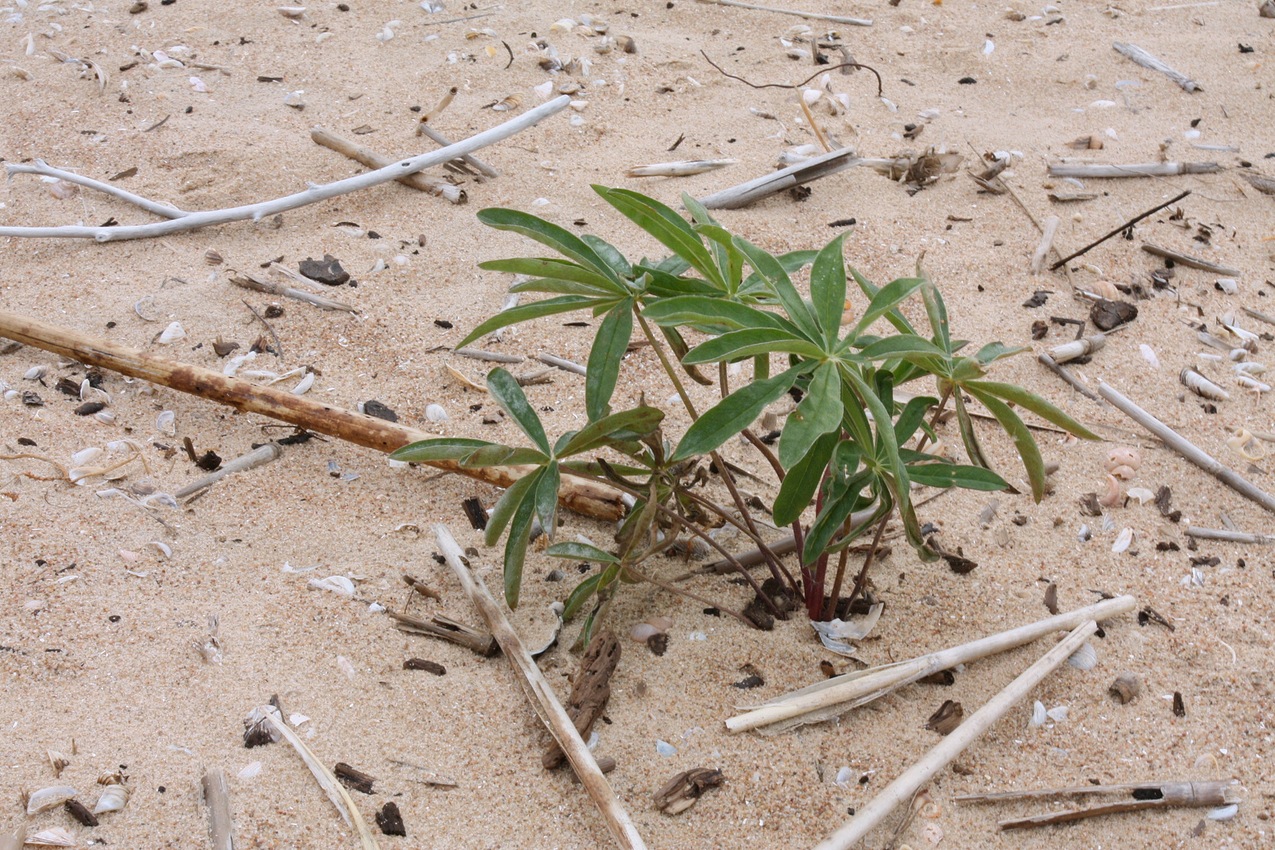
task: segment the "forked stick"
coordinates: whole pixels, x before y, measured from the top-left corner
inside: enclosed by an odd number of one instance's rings
[[[1070,629],[1088,620],[1103,621],[1132,610],[1137,606],[1134,596],[1124,595],[977,640],[909,660],[841,675],[777,698],[762,706],[727,720],[728,731],[741,732],[819,712],[825,713],[819,719],[862,705],[926,676],[1020,646],[1062,629]]]
[[[632,850],[644,850],[645,845],[634,824],[602,773],[586,744],[545,678],[523,645],[518,635],[480,578],[472,573],[464,558],[461,548],[444,525],[436,524],[433,529],[444,557],[512,665],[527,696],[540,718],[564,752],[572,767],[603,816],[618,846]]]
[[[857,811],[855,817],[818,845],[814,850],[847,850],[871,831],[900,804],[912,799],[913,795],[949,764],[1082,645],[1097,629],[1096,621],[1088,620],[1075,628],[1065,638],[947,736],[918,762],[906,770],[865,806]]]
[[[432,438],[431,434],[388,421],[309,400],[286,391],[260,386],[201,367],[185,364],[0,309],[0,336],[71,358],[75,360],[234,407],[239,410],[263,415],[358,445],[388,453],[416,441]],[[615,521],[625,512],[618,493],[602,486],[564,478],[559,491],[559,501],[566,507],[584,515]],[[496,467],[468,469],[450,461],[431,461],[428,465],[507,489],[521,476],[521,469]]]
[[[560,111],[568,105],[570,97],[562,95],[497,126],[456,144],[393,163],[389,166],[327,184],[311,184],[306,190],[269,201],[218,210],[190,213],[164,221],[141,225],[103,227],[74,225],[45,227],[12,226],[0,228],[0,237],[84,238],[104,242],[155,237],[235,221],[250,219],[257,221],[269,216],[394,180],[443,163],[509,137]],[[7,173],[22,173],[10,165],[6,164]]]

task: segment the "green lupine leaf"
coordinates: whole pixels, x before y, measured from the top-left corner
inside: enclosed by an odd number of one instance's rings
[[[916,335],[914,328],[908,320],[897,309],[886,313],[887,320],[899,333]],[[851,267],[849,271],[860,289],[870,302],[880,288],[873,284],[855,269]]]
[[[821,510],[815,520],[807,531],[802,554],[802,564],[811,564],[829,546],[838,531],[863,500],[860,491],[869,484],[873,476],[869,470],[863,470],[843,482],[835,482],[830,486]]]
[[[865,447],[871,447],[873,443],[871,425],[865,413],[864,407],[858,398],[849,387],[849,373],[857,368],[852,364],[841,362],[838,367],[842,378],[840,391],[842,396],[843,418],[843,426],[849,434],[853,443]]]
[[[1003,490],[1009,485],[994,471],[978,466],[953,464],[948,462],[933,462],[908,465],[909,478],[912,482],[926,486],[944,488],[956,487],[967,489],[989,491]]]
[[[948,352],[953,352],[947,313],[945,304],[937,287],[926,278],[926,285],[921,288],[924,304],[933,334],[933,338],[938,346]],[[925,277],[922,273],[917,277]]]
[[[837,364],[825,361],[815,369],[808,388],[801,402],[788,417],[780,438],[778,456],[781,465],[789,470],[808,453],[816,440],[825,435],[839,430],[843,412],[840,393],[840,379]]]
[[[732,393],[704,414],[687,430],[670,460],[675,462],[710,452],[751,424],[766,406],[780,397],[790,388],[797,377],[814,367],[809,363],[800,363],[780,374],[764,380],[756,380]]]
[[[818,324],[809,306],[802,298],[792,283],[786,270],[777,258],[739,236],[735,236],[734,241],[736,245],[747,258],[754,271],[761,275],[792,321],[810,341],[814,341],[822,338]]]
[[[979,442],[971,417],[966,406],[961,392],[957,388],[952,395],[957,414],[958,425],[967,454],[974,463],[985,468],[991,468],[989,464]]]
[[[899,455],[899,448],[895,436],[890,413],[858,372],[854,370],[848,370],[851,384],[877,424],[876,430],[876,456],[888,470],[891,478],[888,484],[893,492],[894,498],[901,510],[907,508],[910,504],[908,472]]]
[[[517,306],[500,312],[483,322],[466,336],[456,347],[461,348],[489,333],[507,326],[543,317],[586,308],[592,305],[596,299],[588,296],[572,295],[564,295],[528,304]]]
[[[814,259],[818,254],[819,250],[799,250],[781,254],[776,257],[780,267],[790,275],[813,263]],[[768,301],[773,301],[774,297],[770,290],[765,278],[754,270],[743,282],[739,288],[737,295],[742,298],[761,295],[769,295]]]
[[[811,270],[810,289],[813,308],[825,345],[830,348],[837,342],[841,320],[846,308],[846,276],[843,249],[845,234],[831,240],[816,256]]]
[[[991,394],[1028,410],[1053,424],[1066,430],[1072,434],[1083,439],[1096,440],[1100,438],[1080,423],[1042,397],[1016,385],[991,381],[979,380],[967,382],[962,385],[974,391]]]
[[[825,352],[815,344],[805,340],[784,329],[762,328],[752,328],[726,333],[702,343],[694,348],[683,358],[683,362],[690,364],[712,363],[772,352],[782,352],[808,358],[821,358]]]
[[[506,413],[545,455],[551,454],[551,448],[539,417],[531,406],[516,379],[505,369],[498,367],[490,372],[487,377],[488,391]]]
[[[653,199],[630,190],[611,188],[595,185],[594,190],[607,202],[670,250],[684,259],[697,271],[717,287],[725,290],[725,284],[713,259],[689,223],[670,208]]]
[[[484,539],[487,546],[493,546],[508,526],[516,511],[528,497],[540,479],[540,469],[520,478],[507,488],[493,508],[486,527]]]
[[[619,250],[608,242],[592,234],[585,233],[580,236],[581,240],[585,242],[608,266],[616,276],[623,280],[629,278],[633,273],[631,265]]]
[[[652,266],[637,265],[634,273],[649,277],[645,290],[656,297],[673,297],[683,295],[706,295],[712,297],[720,297],[724,292],[707,282],[697,278],[675,276]]]
[[[558,463],[554,460],[544,467],[534,493],[536,514],[539,516],[542,528],[548,540],[552,541],[556,527],[556,515],[561,478]]]
[[[574,282],[613,297],[617,294],[615,282],[609,278],[577,263],[561,259],[524,257],[492,260],[479,263],[479,267],[485,270],[511,273],[531,277]],[[516,291],[526,290],[525,284],[519,284],[512,288]]]
[[[869,360],[879,360],[897,358],[916,358],[922,362],[932,362],[946,357],[947,353],[928,340],[912,334],[901,334],[873,340],[859,352],[862,357]]]
[[[437,461],[452,461],[457,462],[477,449],[497,444],[482,440],[463,438],[447,437],[418,441],[399,448],[388,456],[393,460],[407,462],[427,463]]]
[[[726,293],[731,296],[735,296],[742,281],[742,270],[744,262],[744,256],[733,243],[733,235],[728,231],[717,224],[697,224],[694,229],[709,240],[708,244],[726,287]]]
[[[604,574],[600,572],[587,577],[576,586],[569,595],[564,605],[563,620],[569,622],[595,592]]]
[[[611,400],[618,378],[621,365],[631,338],[633,325],[633,301],[625,300],[611,309],[601,323],[595,336],[588,360],[585,382],[585,401],[586,413],[590,421],[595,421],[609,414]]]
[[[641,406],[601,418],[569,436],[565,441],[561,440],[554,454],[559,457],[567,457],[594,450],[615,440],[630,440],[649,434],[655,430],[663,420],[664,414],[661,410],[647,406]]]
[[[705,386],[716,386],[716,382],[705,376],[694,366],[685,363],[684,358],[689,352],[690,348],[677,328],[673,326],[658,326],[661,332],[686,374],[692,378],[695,382]]]
[[[535,507],[534,498],[524,498],[516,509],[510,526],[505,548],[503,566],[504,589],[506,602],[511,609],[516,609],[518,604],[524,563]]]
[[[995,361],[1030,350],[1028,347],[1013,347],[1007,346],[1000,342],[992,342],[982,347],[974,356],[977,361],[984,366],[988,366]]]
[[[894,426],[895,430],[896,442],[901,446],[912,437],[916,430],[923,424],[925,415],[930,408],[938,403],[937,399],[925,396],[918,396],[909,400],[897,418]]]
[[[729,330],[766,327],[776,329],[792,328],[791,324],[773,313],[719,297],[691,296],[677,296],[654,301],[642,311],[647,320],[662,325],[691,325],[696,327]]]
[[[863,315],[856,325],[855,334],[861,333],[882,317],[894,311],[904,301],[925,285],[926,281],[914,278],[903,278],[895,280],[878,290],[872,297]]]
[[[521,447],[514,447],[492,444],[469,452],[461,461],[461,465],[467,468],[481,468],[502,466],[539,465],[546,463],[549,459],[546,454],[531,448]]]
[[[536,216],[517,210],[498,208],[488,208],[478,212],[477,217],[480,222],[496,229],[517,233],[532,239],[557,251],[565,256],[611,280],[617,292],[623,292],[623,284],[609,264],[591,247],[581,239],[563,228]]]
[[[837,433],[827,433],[818,439],[806,454],[789,469],[776,496],[772,518],[777,526],[789,525],[798,519],[813,499],[838,440]]]
[[[969,393],[980,401],[995,418],[1001,426],[1012,438],[1030,482],[1034,502],[1039,503],[1044,496],[1046,475],[1044,462],[1037,445],[1030,431],[1018,415],[1005,403],[990,393],[970,388]]]
[[[590,544],[574,541],[567,541],[549,546],[546,550],[546,554],[553,557],[576,560],[593,561],[601,563],[614,564],[619,563],[619,559],[614,555]]]
[[[511,285],[508,290],[512,293],[534,292],[547,294],[583,296],[590,299],[589,307],[593,307],[600,301],[608,305],[614,303],[617,297],[614,292],[597,288],[590,285],[566,280],[540,277],[528,279]]]

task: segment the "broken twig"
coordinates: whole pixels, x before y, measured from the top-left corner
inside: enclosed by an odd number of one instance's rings
[[[1239,803],[1239,782],[1233,779],[1223,780],[1154,782],[1088,786],[1030,791],[1016,791],[987,794],[961,795],[953,799],[958,802],[988,802],[1062,796],[1118,795],[1124,797],[1123,801],[1107,803],[1087,808],[1069,809],[1030,817],[999,821],[998,828],[1005,830],[1050,825],[1110,814],[1159,808],[1180,807],[1215,807]]]
[[[1142,250],[1155,256],[1171,260],[1175,263],[1189,267],[1222,275],[1237,277],[1243,274],[1241,270],[1216,264],[1206,260],[1178,252],[1150,243],[1143,243]]]
[[[518,635],[479,577],[472,573],[458,544],[444,525],[436,524],[433,529],[443,556],[497,640],[516,673],[526,695],[542,721],[562,748],[589,795],[602,814],[618,846],[632,850],[644,849],[645,845],[634,824],[597,765],[592,754],[541,672],[524,647]]]
[[[1173,82],[1189,93],[1203,90],[1197,83],[1168,65],[1149,52],[1135,45],[1121,42],[1113,42],[1113,48],[1124,56],[1142,67],[1162,73],[1169,77]]]
[[[258,467],[277,459],[282,455],[282,449],[275,441],[261,446],[224,464],[214,472],[184,486],[174,493],[175,498],[182,499],[197,493],[212,486],[228,475]]]
[[[734,209],[743,207],[768,196],[860,164],[853,148],[846,147],[813,158],[704,197],[699,200],[707,209]]]
[[[1104,164],[1059,162],[1048,165],[1049,176],[1067,178],[1126,178],[1216,173],[1223,170],[1221,165],[1212,162],[1192,163],[1165,162],[1134,164]]]
[[[311,138],[315,143],[328,148],[373,169],[385,168],[399,161],[381,154],[365,146],[348,140],[319,126],[314,126],[311,131]],[[397,182],[412,188],[441,197],[454,204],[464,204],[467,200],[467,195],[460,187],[440,178],[432,177],[417,172],[395,178]]]
[[[1030,268],[1033,275],[1039,275],[1044,265],[1045,260],[1051,249],[1060,221],[1058,216],[1048,216],[1042,226],[1042,237],[1033,255]]]
[[[1101,396],[1149,431],[1177,453],[1239,493],[1269,511],[1275,513],[1275,498],[1265,492],[1197,447],[1125,396],[1104,382],[1099,382],[1098,391]]]
[[[1214,529],[1192,526],[1188,526],[1185,530],[1185,534],[1192,538],[1256,544],[1275,544],[1275,535],[1243,532],[1227,529]]]
[[[331,299],[319,294],[309,292],[271,281],[264,280],[246,272],[243,276],[234,275],[230,277],[231,283],[242,288],[294,299],[327,310],[356,313],[357,309],[345,303]]]
[[[1099,402],[1101,398],[1086,387],[1068,370],[1057,362],[1048,353],[1042,352],[1038,356],[1038,361],[1076,390],[1086,397]]]
[[[1191,190],[1185,190],[1170,200],[1140,214],[1129,220],[1073,253],[1063,258],[1051,265],[1050,270],[1055,270],[1120,233],[1127,231],[1134,225],[1146,218],[1174,204],[1191,194]],[[1035,259],[1032,266],[1035,273]],[[1040,259],[1043,261],[1043,254]]]
[[[763,6],[734,0],[699,0],[699,2],[708,4],[791,15],[810,20],[818,20],[857,26],[872,26],[872,20],[849,17],[807,12]]]

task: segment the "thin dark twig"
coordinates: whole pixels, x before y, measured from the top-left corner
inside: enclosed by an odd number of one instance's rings
[[[514,54],[511,48],[507,42],[502,40],[502,44],[508,52],[509,57],[509,61],[504,69],[506,70],[511,67],[514,62]]]
[[[1174,198],[1127,221],[1098,239],[1069,255],[1059,260],[1050,266],[1051,271],[1056,270],[1071,260],[1080,256],[1114,236],[1127,230],[1140,221],[1176,203],[1191,194],[1191,190],[1185,190]]]
[[[870,66],[855,62],[842,63],[835,65],[824,66],[819,71],[797,84],[782,84],[778,83],[756,84],[742,77],[729,73],[711,59],[704,50],[700,50],[701,54],[709,64],[726,77],[739,81],[755,89],[775,88],[796,89],[828,71],[844,68],[865,69],[874,74],[878,83],[878,97],[883,96],[883,84],[881,76],[878,71]]]
[[[274,329],[264,317],[248,302],[244,299],[241,299],[245,305],[252,313],[266,328],[269,332],[275,344],[277,356],[282,357],[284,353],[281,343]]]

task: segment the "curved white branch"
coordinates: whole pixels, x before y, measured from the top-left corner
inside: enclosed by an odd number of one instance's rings
[[[13,163],[6,163],[5,167],[7,176],[15,174],[32,174],[57,178],[69,183],[78,184],[131,203],[156,215],[171,219],[185,217],[191,213],[175,207],[148,199],[116,186],[48,165],[43,159],[35,159],[33,164]]]
[[[190,213],[182,217],[143,225],[105,227],[77,226],[28,227],[22,226],[0,227],[0,237],[51,238],[81,238],[104,242],[156,237],[244,219],[260,220],[265,217],[390,181],[448,161],[509,137],[564,109],[571,99],[563,95],[495,127],[457,143],[432,152],[396,162],[389,166],[324,185],[316,185],[299,192],[269,201],[218,210]]]

